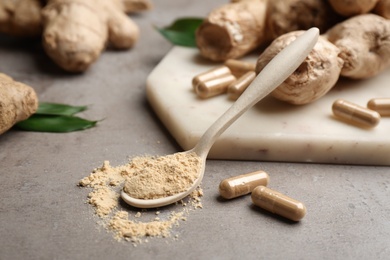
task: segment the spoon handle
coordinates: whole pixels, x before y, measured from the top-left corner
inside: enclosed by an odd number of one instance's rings
[[[195,152],[201,157],[206,157],[209,151],[216,140],[231,124],[245,112],[254,105],[270,93],[291,75],[300,65],[308,55],[313,48],[317,41],[319,36],[319,32],[318,28],[311,28],[298,37],[281,51],[268,63],[244,92],[226,112],[211,125],[203,135],[193,150]]]

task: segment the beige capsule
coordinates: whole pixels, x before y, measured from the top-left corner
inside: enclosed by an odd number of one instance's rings
[[[252,82],[255,78],[256,77],[256,73],[253,71],[249,71],[239,78],[233,83],[229,86],[227,91],[229,99],[235,100],[239,97]]]
[[[380,121],[381,117],[379,113],[370,109],[355,104],[342,99],[339,99],[334,102],[332,106],[332,110],[334,115],[349,122],[358,124],[359,125],[369,127],[375,127]]]
[[[230,199],[234,198],[248,194],[252,192],[254,188],[260,185],[266,186],[269,182],[269,177],[267,173],[260,170],[253,172],[225,179],[220,182],[219,188],[219,192],[222,197],[226,199]]]
[[[207,98],[215,96],[226,92],[229,85],[236,81],[236,77],[230,74],[229,74],[204,82],[200,82],[195,89],[195,93],[201,98]]]
[[[270,189],[264,186],[257,186],[253,191],[251,197],[253,203],[263,209],[286,218],[294,221],[298,221],[302,219],[306,214],[306,209],[305,205],[301,202],[287,196],[279,192]]]
[[[199,83],[206,82],[211,80],[216,79],[223,76],[230,75],[232,74],[230,69],[226,66],[222,65],[211,69],[195,76],[192,81],[193,90],[194,88],[195,90]]]
[[[367,107],[372,110],[376,111],[382,116],[390,116],[390,98],[376,98],[369,100],[369,102],[367,103]]]
[[[256,63],[252,62],[238,60],[232,59],[227,59],[224,64],[228,67],[233,75],[237,77],[240,77],[246,73],[250,71],[255,71],[256,67]]]

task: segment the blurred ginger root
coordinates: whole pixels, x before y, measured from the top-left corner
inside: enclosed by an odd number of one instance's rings
[[[212,11],[200,26],[196,33],[196,39],[198,48],[203,56],[215,61],[222,61],[232,58],[241,57],[257,47],[265,40],[265,23],[267,0],[244,0],[226,4]]]
[[[32,37],[40,35],[42,30],[41,17],[41,10],[44,6],[40,0],[0,0],[0,32],[10,35],[14,36],[25,37]]]
[[[153,5],[151,1],[149,0],[122,0],[125,12],[128,13],[132,13],[146,11],[152,9]]]
[[[322,33],[342,19],[331,7],[327,0],[233,0],[233,1],[218,8],[211,11],[197,31],[196,35],[197,45],[202,56],[214,61],[224,61],[228,59],[232,59],[239,58],[259,47],[267,45],[273,40],[279,36],[291,31],[308,29],[312,27],[318,27]]]
[[[14,124],[18,122],[26,119],[35,113],[38,107],[38,99],[36,94],[33,88],[20,82],[15,81],[10,77],[4,74],[0,73],[0,134],[4,133],[11,128]]]
[[[152,8],[151,0],[0,0],[0,33],[21,37],[42,36],[43,46],[49,57],[63,69],[72,72],[83,72],[95,61],[106,46],[118,49],[129,49],[134,45],[139,36],[139,28],[128,15],[130,13],[146,11]]]
[[[75,72],[81,72],[86,70],[100,55],[104,48],[108,45],[118,49],[126,49],[132,47],[138,39],[139,33],[138,27],[126,14],[121,0],[49,0],[47,4],[42,11],[43,19],[43,45],[46,52],[59,66],[68,71]]]
[[[347,0],[328,0],[334,10],[341,15],[349,17],[370,12],[376,5],[378,1],[379,0],[357,0],[353,1]]]
[[[390,0],[379,0],[374,9],[373,12],[387,19],[390,19]]]

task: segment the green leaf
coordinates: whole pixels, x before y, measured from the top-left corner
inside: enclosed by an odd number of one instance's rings
[[[75,114],[86,110],[88,106],[73,106],[64,104],[40,102],[39,105],[38,109],[35,114],[44,115],[65,115],[70,116]]]
[[[156,28],[165,38],[175,45],[179,45],[189,47],[196,47],[196,42],[195,33],[197,29],[203,21],[205,19],[199,18],[180,18],[173,22],[170,26],[162,28]]]
[[[27,131],[46,132],[50,132],[61,133],[70,132],[87,129],[95,126],[98,121],[91,121],[78,117],[74,116],[60,115],[45,115],[35,114],[25,120],[20,122],[15,125],[19,129]]]

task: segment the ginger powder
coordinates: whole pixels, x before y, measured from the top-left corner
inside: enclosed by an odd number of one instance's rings
[[[126,180],[123,190],[131,197],[141,199],[155,199],[170,196],[188,190],[199,176],[199,171],[201,167],[201,159],[194,153],[183,152],[165,156],[157,157],[135,157],[130,163],[130,170],[125,178]]]
[[[169,180],[171,174],[181,174],[178,178],[178,186],[171,183],[166,187],[172,190],[166,194],[176,191],[179,191],[181,187],[191,183],[196,179],[194,167],[199,164],[199,158],[194,154],[188,154],[182,158],[181,155],[175,154],[167,157],[160,158],[150,157],[135,157],[129,163],[116,167],[112,167],[108,161],[104,161],[102,166],[93,170],[93,172],[79,181],[79,186],[92,189],[88,195],[88,203],[93,206],[95,214],[99,217],[98,223],[102,225],[108,230],[112,232],[117,240],[124,240],[132,242],[135,246],[141,243],[148,242],[151,237],[167,238],[172,236],[172,229],[178,226],[181,222],[186,221],[188,213],[193,209],[202,208],[201,198],[203,193],[199,186],[188,198],[182,200],[176,203],[183,206],[166,209],[160,209],[154,213],[143,210],[142,213],[133,208],[121,205],[120,192],[126,181],[138,176],[137,180],[142,180],[147,182],[146,175],[142,177],[140,176],[146,172],[142,169],[149,164],[155,166],[148,169],[153,169],[157,171],[159,167],[155,165],[158,161],[169,162],[175,160],[170,165],[173,169],[166,171],[160,171],[160,173],[165,172]],[[153,176],[153,181],[157,186],[162,185],[162,180]],[[143,192],[149,194],[153,194],[144,187]],[[155,190],[155,185],[149,185],[151,189]],[[177,234],[172,238],[177,239]],[[138,183],[134,178],[133,182]]]

